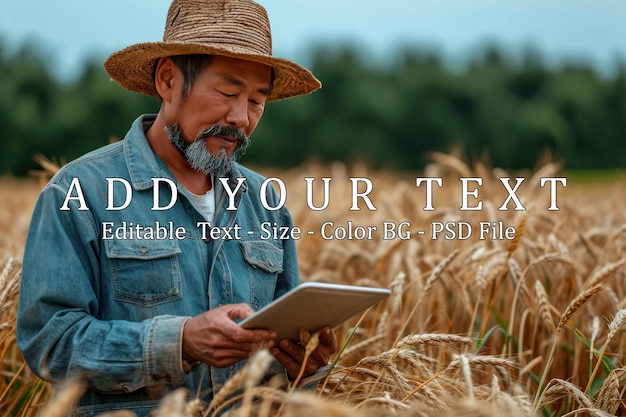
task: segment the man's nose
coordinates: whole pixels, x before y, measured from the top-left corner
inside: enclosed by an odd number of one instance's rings
[[[241,128],[245,128],[249,126],[248,105],[248,100],[242,97],[232,102],[232,103],[226,116],[225,120],[229,125],[234,126]]]

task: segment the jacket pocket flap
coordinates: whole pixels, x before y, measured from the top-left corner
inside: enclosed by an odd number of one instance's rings
[[[161,239],[162,240],[126,239],[116,239],[114,240],[105,240],[105,249],[107,257],[111,258],[126,259],[142,259],[146,260],[155,259],[171,256],[182,253],[177,240]]]
[[[283,272],[283,249],[279,248],[271,242],[261,241],[240,241],[240,246],[242,250],[245,260],[254,267],[257,267],[270,273]]]

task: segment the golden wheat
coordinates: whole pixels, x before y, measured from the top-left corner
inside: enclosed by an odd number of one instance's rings
[[[363,164],[308,165],[286,172],[263,170],[265,175],[283,178],[289,192],[287,201],[296,224],[304,230],[318,230],[323,221],[380,226],[381,222],[410,222],[410,239],[323,239],[317,234],[297,240],[302,279],[392,288],[392,296],[361,317],[354,318],[335,328],[340,345],[352,337],[327,379],[314,392],[288,391],[277,379],[259,387],[263,365],[255,371],[245,368],[222,387],[209,408],[184,392],[171,393],[160,409],[161,416],[195,416],[201,407],[205,413],[214,414],[232,404],[226,415],[245,417],[294,416],[496,416],[575,415],[623,415],[626,411],[620,399],[626,382],[624,355],[626,339],[618,335],[623,326],[626,289],[623,252],[626,248],[625,180],[581,185],[571,182],[559,196],[560,212],[547,211],[546,189],[539,187],[539,177],[556,176],[560,167],[551,163],[527,174],[518,194],[528,209],[522,213],[498,209],[507,195],[498,178],[512,175],[479,162],[473,165],[453,155],[435,154],[433,163],[418,175],[371,171]],[[53,390],[30,373],[15,344],[15,321],[19,275],[30,214],[42,182],[27,180],[0,179],[0,336],[1,367],[0,408],[20,417],[31,417],[45,405],[66,412],[71,400],[51,400]],[[466,240],[433,239],[419,234],[436,221],[466,221],[476,229],[481,221],[498,222],[517,228],[513,240],[478,239],[476,233]],[[318,213],[307,209],[303,177],[332,177],[330,207]],[[484,178],[480,194],[485,210],[459,212],[460,176]],[[350,211],[350,177],[369,177],[375,186],[370,196],[378,210]],[[436,211],[424,211],[424,192],[415,186],[414,176],[441,176],[445,185],[435,193]]]

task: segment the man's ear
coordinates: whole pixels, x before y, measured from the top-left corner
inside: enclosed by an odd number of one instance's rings
[[[169,57],[165,57],[158,60],[155,72],[155,86],[159,95],[164,102],[171,102],[173,95],[175,84],[175,77],[177,68],[173,61]]]

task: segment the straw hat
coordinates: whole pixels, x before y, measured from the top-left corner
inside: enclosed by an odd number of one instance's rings
[[[320,88],[321,84],[310,71],[293,62],[272,56],[271,35],[268,16],[264,8],[250,0],[174,0],[169,9],[162,42],[139,43],[112,54],[103,65],[111,78],[128,90],[152,96],[158,96],[154,82],[153,73],[157,59],[162,57],[187,54],[213,54],[259,62],[273,67],[275,76],[273,89],[267,101],[274,101],[312,92]]]

